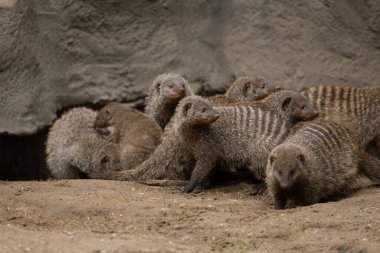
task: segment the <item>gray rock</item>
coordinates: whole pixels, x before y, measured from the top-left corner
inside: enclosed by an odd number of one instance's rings
[[[133,104],[141,102],[154,77],[163,72],[177,72],[186,76],[197,93],[210,94],[224,90],[235,76],[250,75],[263,76],[274,83],[295,89],[323,83],[346,85],[380,85],[380,2],[375,0],[355,0],[335,1],[331,0],[251,1],[196,0],[192,1],[158,0],[144,1],[120,0],[87,1],[82,0],[6,0],[0,2],[0,133],[21,134],[31,134],[53,123],[57,111],[68,106],[118,100]]]

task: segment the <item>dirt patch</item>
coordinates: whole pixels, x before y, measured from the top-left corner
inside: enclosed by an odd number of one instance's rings
[[[76,180],[70,181],[26,182],[2,182],[0,186],[1,195],[0,200],[0,252],[26,251],[39,252],[223,252],[377,252],[380,246],[380,189],[375,187],[362,190],[344,200],[279,211],[274,210],[269,196],[255,197],[249,196],[250,187],[248,183],[233,184],[209,189],[198,190],[193,194],[182,194],[179,187],[160,187],[143,185],[131,182],[119,182],[96,180]]]

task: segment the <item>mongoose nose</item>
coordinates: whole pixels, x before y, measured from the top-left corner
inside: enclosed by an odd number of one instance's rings
[[[315,114],[316,118],[317,117],[320,115],[319,111],[316,111]]]
[[[185,90],[184,86],[182,85],[181,84],[178,88],[178,92],[184,92]]]

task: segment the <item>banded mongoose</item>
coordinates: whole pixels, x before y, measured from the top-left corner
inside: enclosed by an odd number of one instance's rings
[[[266,81],[264,78],[258,77],[251,77],[245,76],[247,77],[241,77],[234,81],[227,91],[224,95],[219,95],[213,96],[209,98],[212,103],[216,106],[221,105],[227,105],[231,103],[237,102],[254,101],[258,101],[263,99],[275,92],[280,90],[282,88],[279,86],[275,86]]]
[[[74,179],[82,176],[90,177],[100,171],[108,170],[117,171],[121,170],[119,151],[118,145],[111,143],[98,134],[93,128],[94,121],[96,116],[96,112],[87,108],[82,107],[75,108],[67,112],[55,122],[49,131],[46,147],[47,161],[48,166],[54,178],[59,179]]]
[[[191,175],[190,182],[184,187],[184,192],[188,193],[193,191],[208,175],[217,163],[225,164],[228,166],[238,167],[247,166],[255,173],[255,176],[261,175],[262,179],[265,173],[265,167],[269,153],[273,148],[284,140],[288,133],[288,126],[286,121],[278,117],[273,113],[247,106],[238,106],[212,107],[210,102],[203,98],[196,96],[190,96],[183,99],[178,106],[175,115],[175,124],[176,130],[184,146],[193,157],[194,155],[196,163]]]
[[[345,127],[333,122],[322,121],[305,122],[298,125],[295,133],[289,136],[285,142],[274,148],[270,154],[266,172],[266,181],[268,188],[273,196],[275,201],[275,209],[284,209],[289,198],[294,203],[300,205],[308,205],[345,195],[351,192],[355,183],[361,176],[365,176],[372,180],[376,183],[380,183],[380,161],[364,152],[355,141],[356,139]]]
[[[267,111],[273,112],[278,115],[289,121],[293,125],[301,121],[307,121],[312,120],[319,116],[319,113],[308,98],[302,95],[297,92],[289,90],[283,90],[274,93],[264,99],[260,101],[244,103],[244,105],[249,105],[260,108]]]
[[[186,146],[179,137],[175,125],[175,119],[173,125],[167,132],[163,138],[162,142],[148,159],[134,169],[130,171],[123,172],[112,175],[108,175],[109,179],[120,180],[131,180],[142,181],[152,179],[189,179],[190,176],[195,163],[194,156],[184,149]],[[293,115],[299,120],[311,120],[315,118],[318,114],[307,98],[296,92],[288,91],[281,91],[273,94],[267,105],[263,104],[260,107],[266,110],[271,110],[277,115],[282,115],[282,117],[289,122],[296,122],[296,120],[292,119]],[[252,193],[257,194],[265,189],[265,185],[257,184],[257,189],[253,189]],[[255,177],[262,178],[261,173]],[[102,179],[107,176],[101,175]],[[298,117],[302,115],[302,119]]]
[[[94,124],[95,129],[111,128],[111,133],[109,138],[113,141],[120,144],[120,157],[123,170],[128,170],[133,168],[144,161],[155,149],[161,142],[162,130],[159,125],[145,114],[133,108],[123,106],[121,103],[113,102],[103,107],[97,114]]]
[[[327,86],[310,87],[301,93],[308,97],[320,113],[322,119],[334,121],[347,127],[358,139],[362,147],[366,147],[370,142],[376,138],[380,138],[380,87],[373,87],[359,88],[349,87]]]
[[[159,75],[153,82],[149,90],[147,98],[147,103],[145,109],[147,115],[158,123],[163,130],[175,113],[175,109],[179,101],[183,98],[183,97],[194,94],[188,83],[188,81],[178,74],[170,73]]]

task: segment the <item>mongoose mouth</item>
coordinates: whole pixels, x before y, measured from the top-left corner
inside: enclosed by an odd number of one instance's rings
[[[172,91],[167,94],[167,97],[172,100],[183,98],[185,95],[185,90],[180,90],[176,91]]]
[[[217,114],[212,114],[214,115],[209,115],[201,116],[197,117],[197,123],[200,124],[209,124],[213,122],[214,122],[219,119],[219,115]]]
[[[282,87],[281,86],[277,86],[273,89],[276,91],[278,91],[282,90]]]

